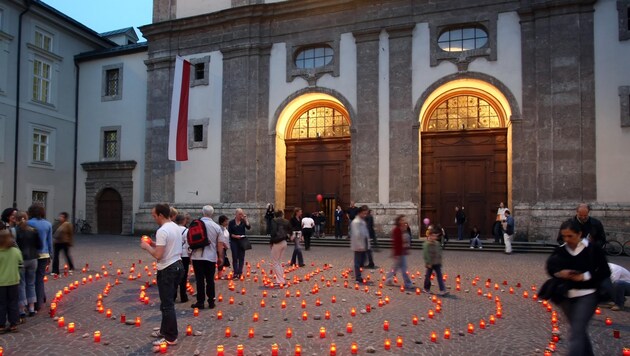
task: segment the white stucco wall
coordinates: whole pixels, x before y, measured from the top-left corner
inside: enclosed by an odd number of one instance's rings
[[[79,128],[77,165],[77,217],[85,217],[86,211],[86,200],[85,181],[88,174],[81,168],[81,163],[100,161],[102,145],[101,128],[105,127],[120,126],[120,161],[135,160],[137,164],[133,172],[133,212],[137,211],[144,192],[144,169],[146,120],[147,72],[144,62],[147,58],[146,52],[142,52],[108,58],[91,60],[80,64]],[[122,86],[122,100],[101,101],[102,79],[103,66],[115,65],[123,63]]]
[[[620,123],[620,98],[618,92],[619,86],[630,86],[630,73],[628,69],[630,54],[630,40],[618,41],[618,14],[615,0],[600,0],[595,4],[594,25],[595,78],[596,122],[596,150],[597,198],[598,202],[611,203],[628,203],[630,199],[630,191],[627,186],[630,175],[630,128],[621,128]]]
[[[207,53],[198,53],[185,59],[210,56],[209,68],[209,85],[201,85],[190,88],[189,97],[189,120],[209,119],[207,135],[208,139],[208,148],[196,148],[188,150],[189,160],[175,163],[175,203],[216,203],[220,201],[221,174],[221,136],[223,65],[223,55],[218,51]],[[200,175],[199,166],[205,167]]]

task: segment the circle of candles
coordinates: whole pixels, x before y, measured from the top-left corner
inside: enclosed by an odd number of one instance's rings
[[[62,316],[58,318],[58,327],[64,327],[65,323],[65,320],[63,316]]]
[[[396,341],[397,347],[402,348],[403,346],[403,340],[401,336],[397,336],[397,337]]]
[[[326,331],[325,327],[320,327],[320,331],[319,332],[320,338],[325,338],[326,336]]]
[[[136,327],[140,327],[141,325],[141,319],[140,317],[136,317],[135,320],[135,325]]]
[[[292,336],[292,330],[289,326],[286,330],[286,338],[291,338]]]
[[[101,332],[99,331],[95,331],[93,335],[94,339],[94,342],[99,343],[101,340]]]
[[[449,328],[446,328],[444,332],[444,338],[446,339],[450,339],[451,333]]]
[[[385,339],[384,344],[384,349],[386,350],[390,350],[391,346],[391,342],[390,339]]]
[[[389,329],[389,321],[385,320],[383,323],[383,329],[384,331],[388,331]]]
[[[70,333],[74,333],[75,329],[75,324],[74,322],[70,322],[68,325],[68,332]]]
[[[230,327],[226,327],[225,332],[225,337],[228,338],[231,336],[231,331]]]

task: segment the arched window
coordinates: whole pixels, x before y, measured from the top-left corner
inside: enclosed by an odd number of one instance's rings
[[[433,110],[429,116],[425,131],[475,130],[503,127],[503,120],[495,106],[490,100],[476,95],[468,94],[461,94],[463,95],[450,96],[439,103]]]
[[[479,26],[466,26],[468,27],[463,27],[448,29],[441,33],[438,39],[438,46],[443,50],[447,52],[462,52],[481,48],[487,45],[488,39],[488,35],[486,31]]]
[[[318,68],[323,67],[330,64],[333,59],[334,53],[333,49],[329,46],[325,45],[315,46],[301,49],[296,53],[295,60],[295,64],[298,69],[303,69]]]
[[[346,137],[350,136],[350,126],[347,118],[347,114],[339,108],[321,105],[317,105],[308,107],[303,111],[297,115],[289,129],[287,135],[289,139],[329,138],[333,138]]]

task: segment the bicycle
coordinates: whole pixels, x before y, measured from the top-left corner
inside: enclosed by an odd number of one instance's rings
[[[82,219],[77,219],[75,225],[75,233],[79,233],[87,234],[91,233],[91,227],[89,223],[86,220]]]
[[[624,255],[630,256],[630,239],[623,244],[623,252],[626,254]]]
[[[622,252],[624,252],[624,248],[621,243],[615,240],[606,240],[606,241],[602,247],[606,254],[612,256],[617,256],[621,255]]]

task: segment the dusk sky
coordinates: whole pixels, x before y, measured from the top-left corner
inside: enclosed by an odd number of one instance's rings
[[[128,27],[134,27],[141,41],[145,40],[137,29],[139,27],[151,23],[152,19],[152,0],[47,0],[43,0],[43,2],[55,8],[70,17],[99,33],[115,30]]]

